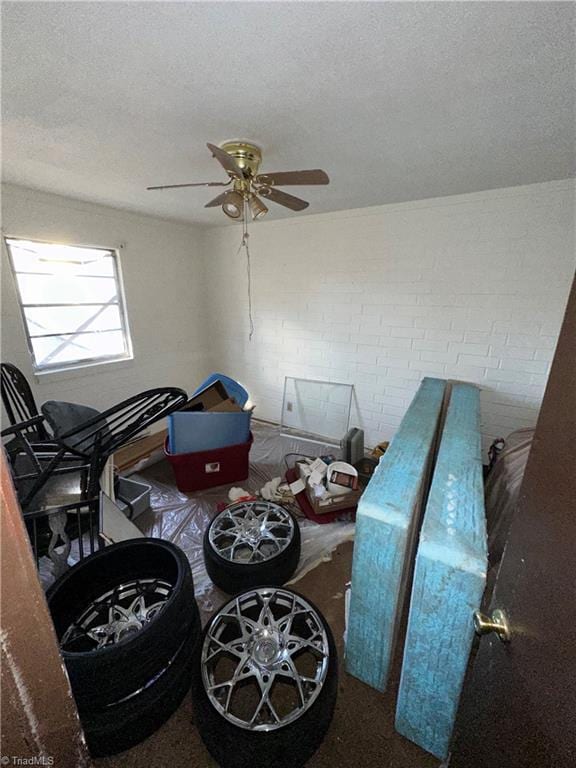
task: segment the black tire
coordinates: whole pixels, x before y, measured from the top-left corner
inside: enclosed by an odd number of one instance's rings
[[[48,590],[47,599],[59,641],[66,630],[90,603],[108,590],[127,580],[138,578],[162,578],[174,586],[162,610],[139,631],[114,644],[100,649],[79,652],[61,651],[78,708],[97,708],[119,700],[142,688],[164,668],[174,656],[186,638],[200,634],[201,627],[195,600],[190,565],[184,553],[175,545],[159,539],[144,538],[119,543],[105,548],[81,561],[67,572]]]
[[[189,690],[194,668],[199,662],[200,633],[192,633],[187,638],[170,664],[155,681],[143,690],[127,699],[100,710],[80,710],[80,717],[89,750],[92,757],[100,757],[116,754],[132,747],[144,740],[166,722],[179,706]]]
[[[310,708],[297,720],[280,729],[267,732],[250,731],[230,723],[212,705],[206,693],[202,679],[201,664],[195,665],[192,683],[193,703],[197,727],[207,749],[216,762],[223,768],[301,768],[318,749],[325,737],[333,717],[337,697],[338,681],[338,660],[333,636],[329,626],[322,615],[309,599],[305,598],[309,605],[317,612],[327,634],[330,658],[326,678],[319,696]],[[199,651],[200,655],[206,634],[219,612],[216,612],[204,629]]]
[[[277,555],[261,563],[249,564],[227,560],[218,554],[210,543],[210,531],[218,519],[218,515],[213,519],[205,533],[203,543],[203,549],[205,565],[208,574],[213,583],[226,593],[233,595],[261,585],[281,586],[289,580],[296,570],[300,559],[301,547],[300,530],[297,519],[286,509],[282,510],[292,519],[294,526],[293,538],[286,547]]]

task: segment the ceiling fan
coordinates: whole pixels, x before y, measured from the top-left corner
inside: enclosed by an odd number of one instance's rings
[[[147,187],[148,190],[155,190],[202,186],[211,187],[224,187],[232,185],[231,189],[224,192],[206,204],[205,208],[221,206],[224,213],[232,219],[243,219],[245,206],[249,207],[254,220],[262,217],[268,212],[268,208],[260,198],[264,198],[295,211],[301,211],[308,207],[309,203],[277,188],[278,186],[295,185],[324,185],[329,183],[329,176],[322,170],[286,171],[262,174],[258,173],[262,158],[261,148],[251,143],[240,141],[230,141],[218,146],[208,143],[207,148],[219,162],[228,174],[229,178],[227,182],[209,182],[177,184]]]

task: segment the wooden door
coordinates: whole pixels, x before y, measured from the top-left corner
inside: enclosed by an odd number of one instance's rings
[[[3,451],[0,446],[0,547],[1,563],[0,660],[2,699],[0,726],[0,765],[53,765],[59,768],[84,768],[90,764],[77,712],[42,589]]]
[[[573,768],[576,764],[576,280],[572,288],[521,491],[519,505],[514,515],[488,613],[498,607],[506,613],[511,631],[511,641],[505,645],[493,634],[481,637],[478,652],[464,688],[456,726],[450,768]]]

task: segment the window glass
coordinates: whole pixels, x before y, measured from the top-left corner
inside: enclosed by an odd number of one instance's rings
[[[7,238],[6,240],[16,281],[29,344],[36,370],[46,370],[105,360],[132,357],[119,275],[119,267],[116,252],[108,250]]]

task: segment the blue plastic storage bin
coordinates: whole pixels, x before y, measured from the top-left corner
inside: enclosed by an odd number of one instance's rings
[[[246,443],[250,434],[251,412],[194,412],[181,411],[171,414],[168,418],[169,448],[171,455],[213,450]]]

